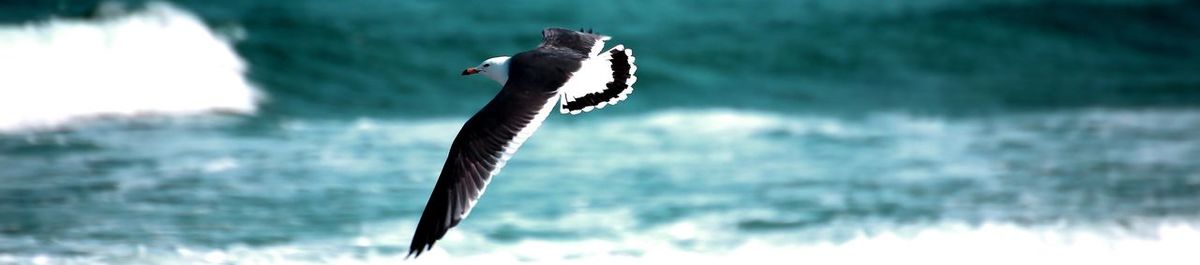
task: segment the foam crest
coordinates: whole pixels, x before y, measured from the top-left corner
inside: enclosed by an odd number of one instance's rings
[[[631,124],[642,128],[652,128],[664,130],[685,130],[691,134],[712,134],[730,136],[744,136],[767,132],[780,131],[786,131],[798,134],[815,134],[834,135],[849,133],[843,121],[834,118],[811,116],[787,116],[770,113],[721,109],[698,111],[687,111],[681,110],[657,112],[645,117],[641,123]]]
[[[1004,224],[991,224],[976,228],[952,224],[920,229],[912,235],[900,232],[886,232],[872,236],[861,236],[844,243],[809,243],[749,237],[743,242],[727,248],[696,248],[652,233],[648,236],[631,236],[621,240],[605,241],[594,240],[573,242],[525,241],[478,256],[433,256],[427,264],[446,264],[458,262],[483,262],[507,264],[654,264],[672,263],[695,264],[788,264],[804,263],[825,264],[873,264],[896,263],[953,264],[1134,264],[1144,263],[1165,264],[1187,264],[1191,247],[1200,242],[1200,230],[1185,224],[1166,224],[1158,226],[1151,236],[1113,235],[1101,231],[1043,230]],[[680,224],[665,229],[680,230]],[[687,231],[711,231],[703,229],[683,229]]]
[[[219,36],[194,15],[166,3],[149,3],[140,11],[87,20],[73,19],[53,19],[43,22],[0,26],[0,85],[0,131],[60,127],[78,119],[106,116],[126,117],[146,114],[167,115],[184,115],[215,112],[254,113],[259,95],[244,75],[247,66],[237,55],[229,41]]]
[[[488,242],[483,236],[472,232],[452,231],[442,244],[450,249],[439,247],[415,260],[406,260],[403,250],[404,238],[394,234],[408,232],[393,225],[383,226],[393,231],[371,231],[373,235],[339,240],[300,241],[284,245],[254,247],[238,245],[222,249],[193,248],[180,246],[167,249],[148,249],[144,246],[122,246],[121,257],[96,258],[83,256],[25,255],[0,255],[0,261],[22,264],[100,264],[111,263],[136,264],[503,264],[657,264],[672,263],[695,264],[794,264],[798,263],[846,264],[920,263],[925,264],[1192,264],[1195,245],[1200,244],[1200,228],[1185,222],[1166,222],[1153,225],[1146,234],[1121,233],[1105,227],[1089,228],[1035,228],[1006,224],[987,224],[978,227],[956,224],[943,224],[938,226],[901,228],[872,235],[862,235],[845,242],[805,242],[793,235],[791,239],[771,238],[748,235],[717,248],[698,247],[687,242],[687,238],[713,238],[709,234],[728,233],[705,224],[694,224],[687,221],[640,233],[630,233],[618,238],[572,240],[524,240],[513,243]],[[464,244],[477,249],[463,251]]]

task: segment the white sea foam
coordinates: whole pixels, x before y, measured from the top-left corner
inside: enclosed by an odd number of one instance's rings
[[[1117,232],[1123,228],[1033,228],[1007,224],[987,224],[978,227],[956,224],[922,227],[903,227],[870,235],[862,235],[844,242],[825,242],[793,236],[758,237],[751,235],[730,242],[723,247],[697,247],[692,241],[726,238],[733,230],[685,221],[640,233],[629,233],[616,238],[565,240],[523,240],[515,242],[494,242],[477,233],[454,230],[437,247],[419,258],[406,260],[404,249],[410,225],[391,225],[367,235],[336,240],[327,239],[295,242],[283,245],[252,247],[239,245],[221,249],[177,247],[169,251],[128,250],[122,256],[99,258],[83,256],[12,255],[0,254],[0,261],[22,264],[372,264],[911,264],[1194,264],[1194,249],[1200,242],[1200,227],[1184,222],[1166,222],[1151,226],[1146,233]]]
[[[1155,197],[1163,202],[1114,197],[1092,189],[1042,191],[1037,182],[1015,186],[994,181],[1037,174],[1041,167],[1089,168],[1093,160],[1126,162],[1135,168],[1105,170],[1147,179],[1172,177],[1191,184],[1200,181],[1200,175],[1162,176],[1144,174],[1135,167],[1177,168],[1187,173],[1200,139],[1189,134],[1200,121],[1200,112],[1192,110],[1092,110],[965,119],[955,119],[888,113],[847,118],[726,110],[680,110],[592,120],[586,123],[565,122],[570,116],[556,116],[515,160],[528,166],[517,166],[487,195],[480,211],[451,232],[430,252],[414,260],[404,260],[417,215],[399,217],[401,223],[366,223],[355,232],[331,235],[294,231],[296,240],[263,246],[195,244],[169,237],[144,239],[145,247],[100,239],[70,239],[44,243],[32,239],[7,239],[12,245],[44,247],[17,253],[0,253],[0,263],[31,264],[562,264],[739,264],[743,263],[790,264],[1186,264],[1194,261],[1194,246],[1200,245],[1200,226],[1186,213],[1168,213],[1167,220],[1135,220],[1147,212],[1122,208],[1183,209],[1196,203],[1170,194]],[[163,176],[195,173],[243,176],[258,171],[294,171],[329,169],[343,175],[298,181],[289,177],[251,182],[232,177],[204,193],[243,189],[294,199],[331,190],[360,192],[368,211],[370,194],[408,192],[409,183],[432,185],[449,145],[463,118],[415,120],[290,121],[280,124],[283,144],[256,136],[248,139],[219,134],[185,135],[173,131],[147,138],[184,153],[232,153],[195,157],[139,153],[154,158]],[[939,217],[914,221],[893,220],[889,214],[821,220],[805,217],[805,209],[775,204],[812,200],[802,207],[832,212],[869,209],[875,200],[900,209],[937,209]],[[825,189],[854,178],[860,183],[935,183],[940,178],[972,178],[979,186],[955,186],[956,192],[923,191],[939,195],[936,200],[888,189],[869,190]],[[136,193],[158,188],[145,182],[162,181],[137,172],[120,181]],[[978,204],[968,202],[976,193],[1019,188],[1014,197]],[[127,139],[89,133],[84,141],[105,146],[124,144]],[[629,179],[654,180],[651,194],[627,189]],[[645,217],[666,209],[685,212],[676,219]],[[788,185],[785,180],[826,178],[827,184]],[[1041,210],[1068,219],[1061,226],[1039,218]],[[731,170],[724,158],[711,154],[729,154],[732,162],[753,164]],[[1113,210],[1095,217],[1100,224],[1084,224],[1097,212],[1073,208]],[[878,167],[875,171],[839,170],[846,165]],[[525,213],[542,206],[556,214],[531,216]],[[41,134],[27,139],[30,143],[60,141]],[[314,154],[310,163],[295,163],[295,154]],[[629,174],[651,162],[655,171],[640,175]],[[575,194],[573,185],[607,188]],[[152,152],[156,149],[115,148],[113,152]],[[402,203],[419,208],[425,194]],[[841,153],[825,145],[862,147]],[[753,227],[755,222],[784,224],[777,227]],[[212,142],[235,142],[233,150]],[[163,225],[164,235],[176,230],[169,224]],[[1029,218],[1037,225],[1013,224]],[[113,219],[87,223],[123,223]],[[84,227],[101,230],[119,225]],[[1092,141],[1101,136],[1120,140]],[[1165,146],[1170,153],[1154,155]],[[388,176],[372,183],[372,176]]]
[[[427,264],[485,263],[492,264],[908,264],[912,263],[929,264],[1189,264],[1194,261],[1192,254],[1194,246],[1200,243],[1200,228],[1186,224],[1166,224],[1158,226],[1147,236],[1087,230],[1048,230],[1004,224],[991,224],[976,228],[955,224],[918,229],[914,232],[885,232],[871,236],[860,236],[843,243],[819,242],[806,242],[802,239],[785,240],[752,238],[725,248],[690,247],[686,240],[681,242],[676,234],[686,234],[687,238],[705,237],[711,227],[699,228],[694,224],[684,222],[664,227],[661,232],[652,231],[644,235],[632,235],[616,240],[585,240],[564,242],[541,240],[529,240],[496,247],[488,252],[470,255],[434,251],[416,263]],[[377,260],[364,260],[364,264],[387,263],[388,256]]]
[[[233,49],[231,42],[215,33],[194,15],[166,3],[150,3],[138,11],[90,19],[69,19],[57,18],[47,21],[0,26],[0,102],[0,131],[58,127],[83,118],[107,116],[126,117],[146,114],[165,115],[188,115],[218,111],[253,114],[260,96],[244,76],[246,65]]]

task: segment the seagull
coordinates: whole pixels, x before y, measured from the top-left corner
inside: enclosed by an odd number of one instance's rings
[[[632,92],[636,68],[632,51],[621,45],[602,51],[607,40],[612,37],[581,30],[577,31],[559,28],[547,28],[542,31],[542,42],[537,48],[513,55],[490,58],[476,66],[463,70],[462,75],[482,75],[503,85],[498,94],[464,124],[452,143],[445,163],[424,210],[412,239],[408,256],[415,257],[428,250],[452,228],[466,218],[492,179],[505,165],[522,144],[528,140],[557,105],[560,113],[574,115],[613,105],[627,98]]]

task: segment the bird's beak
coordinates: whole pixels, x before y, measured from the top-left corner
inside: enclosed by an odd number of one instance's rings
[[[462,73],[463,76],[475,74],[481,72],[476,68],[472,67],[464,70]]]

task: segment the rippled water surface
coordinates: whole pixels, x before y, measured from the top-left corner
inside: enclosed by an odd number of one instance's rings
[[[0,79],[0,256],[2,264],[402,264],[411,235],[454,136],[463,122],[499,89],[487,79],[458,77],[458,72],[484,58],[533,48],[543,26],[590,27],[637,51],[639,81],[630,100],[580,116],[553,115],[489,187],[470,217],[415,263],[541,263],[545,264],[778,263],[1186,264],[1200,238],[1200,163],[1200,107],[1200,64],[1200,4],[1169,1],[911,1],[897,4],[868,1],[617,2],[609,3],[542,1],[421,3],[397,1],[178,1],[170,2],[41,3],[0,4],[0,71],[15,77]]]

